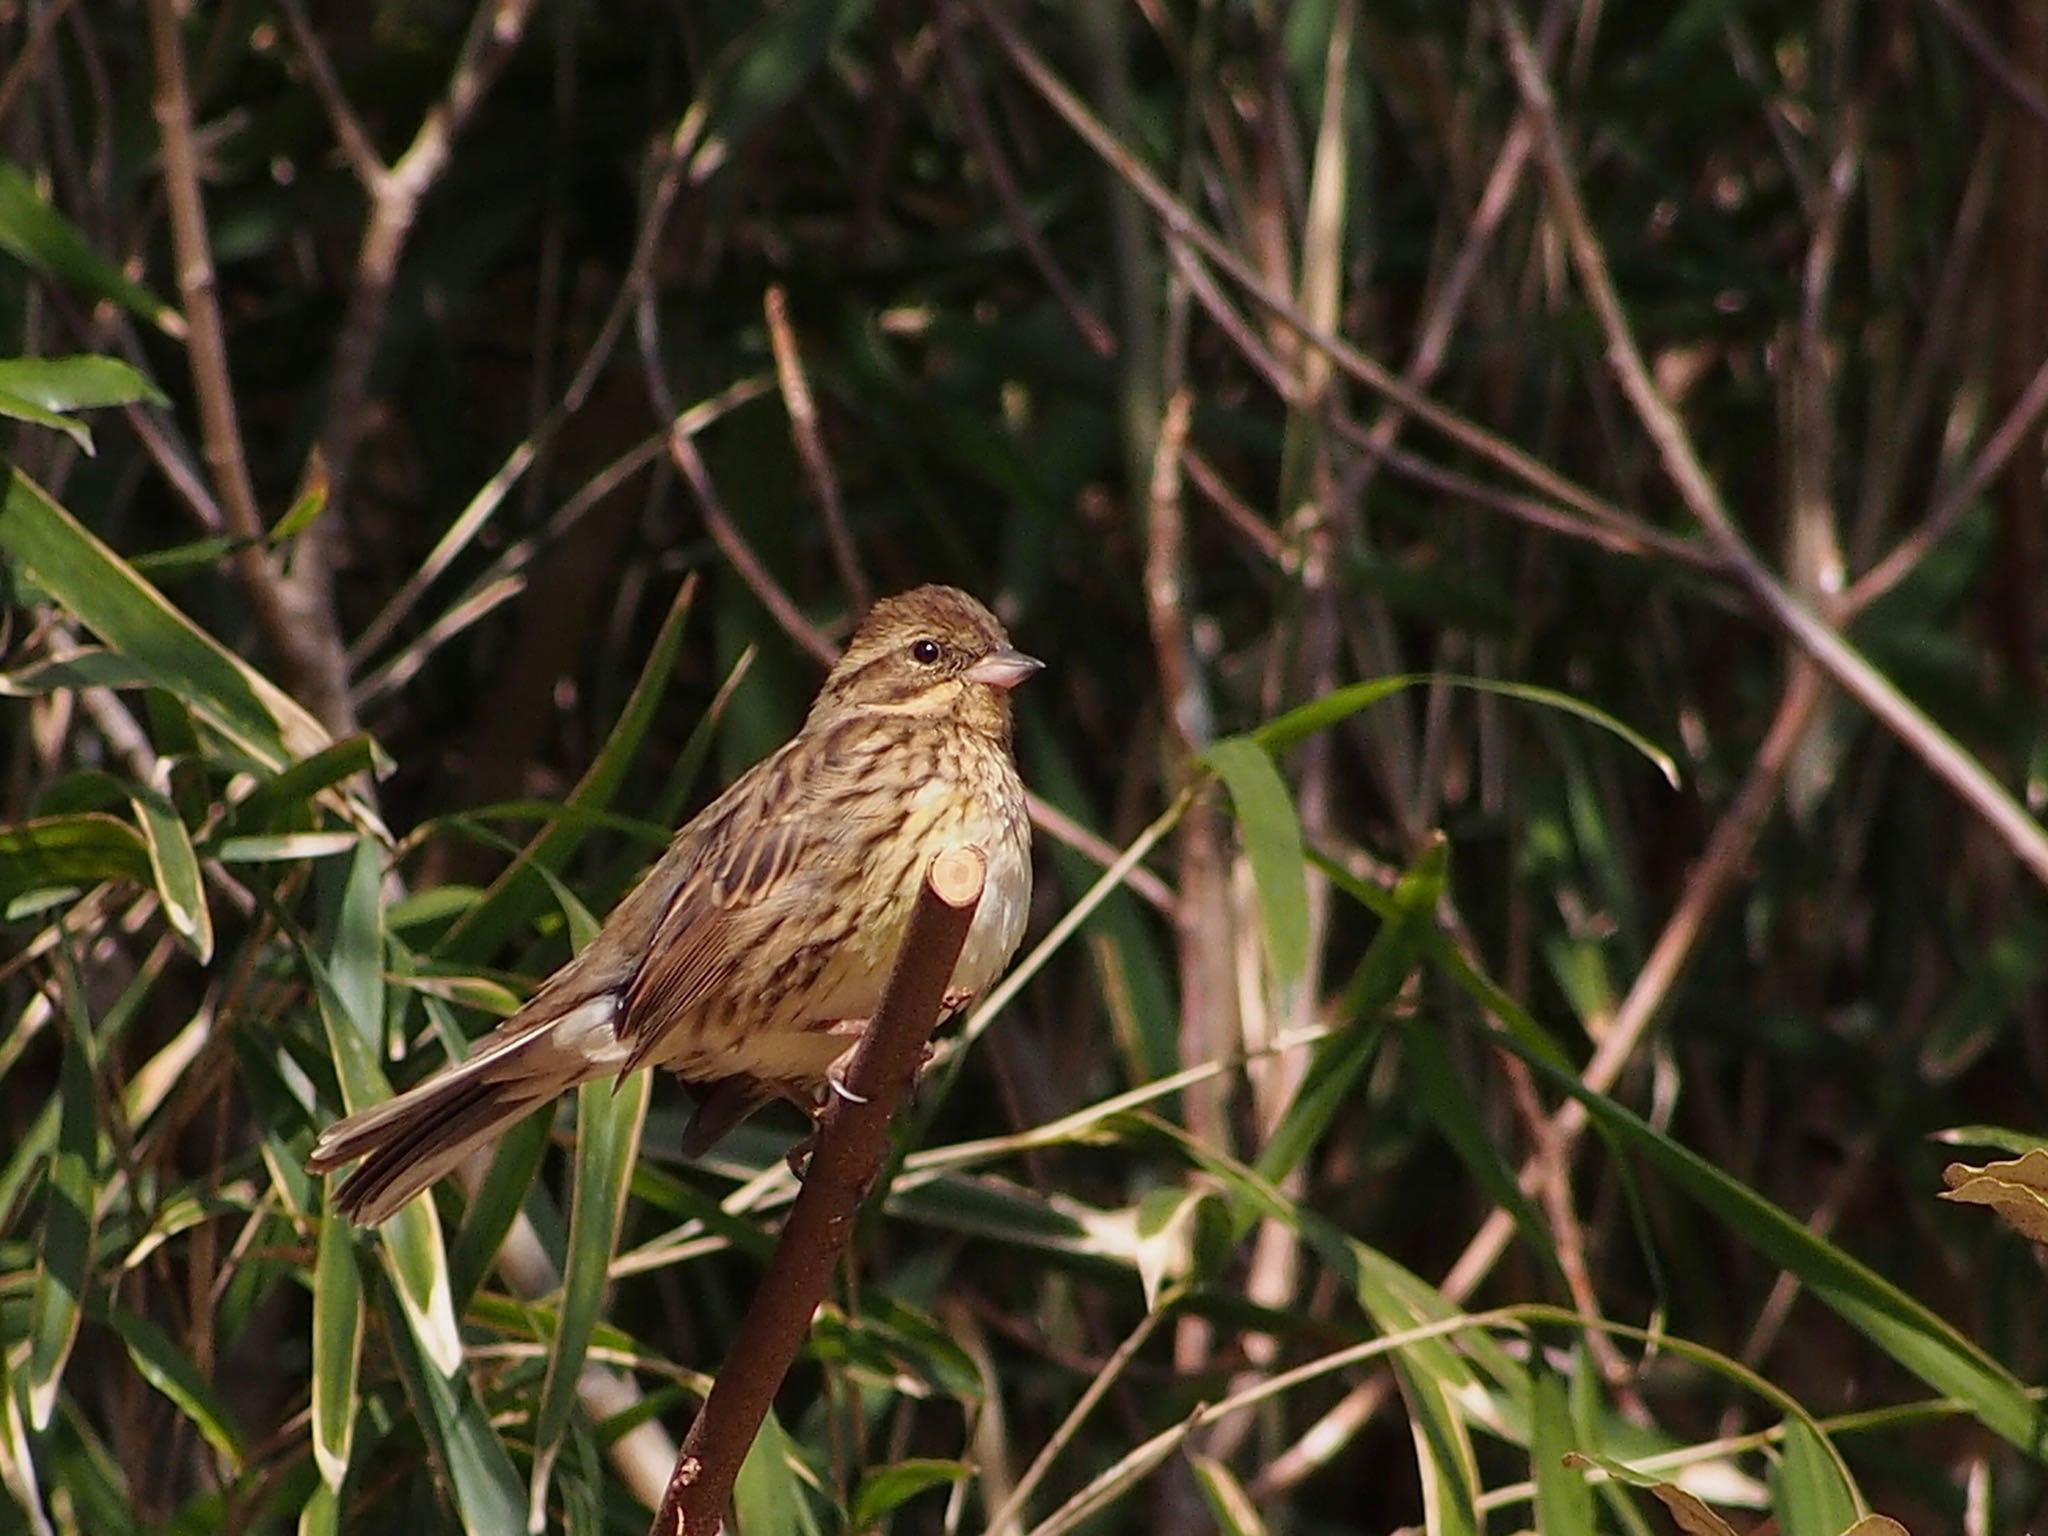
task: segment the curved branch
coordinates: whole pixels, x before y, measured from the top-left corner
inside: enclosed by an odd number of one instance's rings
[[[890,1119],[916,1073],[983,890],[987,863],[979,850],[968,846],[940,853],[931,861],[880,1004],[852,1058],[843,1091],[833,1096],[822,1115],[805,1181],[730,1351],[681,1448],[649,1536],[715,1536],[743,1459],[802,1344],[838,1259],[851,1239],[855,1214],[881,1166]]]

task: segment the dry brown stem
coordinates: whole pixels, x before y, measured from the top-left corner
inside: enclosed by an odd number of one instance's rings
[[[831,1097],[819,1119],[815,1148],[804,1182],[730,1352],[682,1446],[649,1536],[716,1536],[742,1461],[803,1342],[839,1257],[851,1240],[857,1210],[882,1164],[890,1119],[915,1076],[983,889],[987,866],[979,849],[955,847],[933,858],[880,1004],[845,1073],[844,1091]]]

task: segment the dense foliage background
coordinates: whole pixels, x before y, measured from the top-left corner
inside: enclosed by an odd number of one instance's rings
[[[0,0],[0,402],[9,421],[0,662],[1,1531],[637,1530],[788,1203],[795,1116],[765,1116],[696,1167],[679,1160],[680,1092],[592,1092],[375,1236],[347,1228],[299,1166],[314,1126],[432,1068],[566,955],[690,808],[793,730],[832,647],[872,593],[939,578],[986,596],[1050,670],[1021,695],[1020,758],[1043,804],[1029,957],[927,1074],[892,1181],[741,1485],[746,1532],[1665,1530],[1681,1484],[1739,1527],[1833,1536],[1874,1510],[1921,1532],[2023,1532],[2047,1521],[2043,1253],[1985,1207],[1942,1203],[1943,1168],[2038,1147],[2048,1090],[2042,405],[2048,402],[2048,20],[2029,4],[1340,0],[542,5]],[[1966,1188],[2048,1238],[2025,1163]]]

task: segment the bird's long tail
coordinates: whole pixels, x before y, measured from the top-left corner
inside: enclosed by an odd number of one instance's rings
[[[315,1141],[306,1165],[315,1173],[328,1172],[360,1157],[363,1161],[337,1193],[337,1209],[360,1224],[376,1224],[389,1218],[412,1197],[461,1165],[474,1151],[531,1112],[584,1081],[617,1072],[624,1058],[611,1030],[614,1000],[605,994],[534,1027],[485,1039],[471,1056],[395,1098],[360,1111],[326,1128]]]

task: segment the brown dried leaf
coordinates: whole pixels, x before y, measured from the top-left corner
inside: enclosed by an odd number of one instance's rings
[[[1953,1163],[1944,1170],[1943,1178],[1949,1187],[1941,1196],[1952,1201],[1988,1206],[2020,1234],[2037,1243],[2048,1244],[2048,1151],[2033,1149],[2018,1159],[1977,1166]]]

